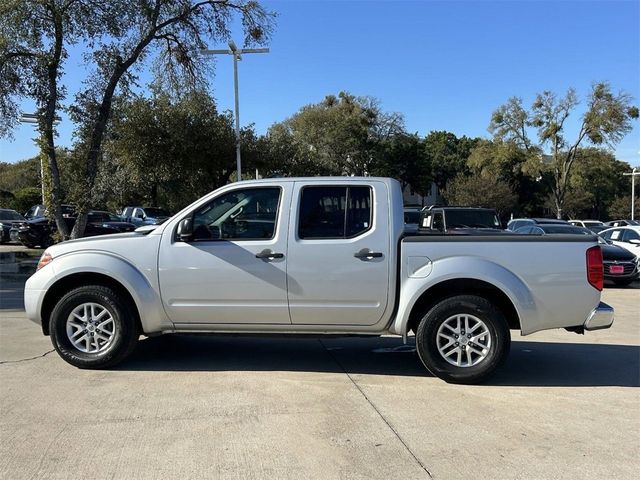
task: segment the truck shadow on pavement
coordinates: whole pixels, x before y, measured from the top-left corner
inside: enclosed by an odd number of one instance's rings
[[[116,369],[138,371],[195,371],[316,372],[421,377],[431,376],[422,365],[412,344],[403,346],[401,339],[384,337],[376,338],[298,338],[237,336],[168,335],[141,340],[135,355]],[[640,387],[640,347],[631,345],[593,344],[514,341],[507,362],[487,384],[496,386],[567,387],[619,386],[626,387]]]

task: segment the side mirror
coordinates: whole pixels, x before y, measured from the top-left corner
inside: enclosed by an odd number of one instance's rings
[[[177,234],[180,241],[184,242],[188,242],[192,240],[193,236],[193,217],[187,217],[180,221],[177,228]]]
[[[631,239],[630,238],[629,243],[637,245],[640,245],[640,240],[638,239]]]

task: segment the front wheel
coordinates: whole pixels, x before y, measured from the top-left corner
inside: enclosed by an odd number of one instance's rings
[[[127,358],[134,350],[139,337],[139,331],[134,311],[119,295],[110,288],[102,285],[89,285],[74,289],[62,297],[53,310],[50,320],[50,333],[53,345],[61,357],[67,362],[77,367],[94,369],[111,367]]]
[[[458,295],[441,301],[430,309],[420,321],[416,334],[416,346],[419,357],[429,371],[440,378],[451,383],[473,384],[482,382],[491,376],[507,357],[510,349],[510,331],[504,315],[485,298],[473,295]]]

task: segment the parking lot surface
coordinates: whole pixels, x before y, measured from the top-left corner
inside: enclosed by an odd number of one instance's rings
[[[244,479],[356,478],[521,479],[634,478],[640,467],[640,287],[605,289],[604,300],[616,307],[616,321],[611,329],[579,335],[559,330],[521,337],[515,333],[509,362],[488,384],[480,386],[449,385],[425,372],[411,344],[405,347],[399,338],[304,338],[217,336],[169,336],[142,340],[132,360],[107,372],[79,370],[61,361],[37,325],[25,319],[21,301],[23,276],[2,276],[0,312],[0,479],[50,478],[141,479],[231,478]]]

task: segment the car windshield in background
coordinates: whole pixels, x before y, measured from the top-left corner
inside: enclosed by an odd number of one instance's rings
[[[88,222],[94,223],[99,222],[107,222],[111,221],[110,214],[107,212],[91,212],[88,216]]]
[[[420,216],[420,212],[416,211],[405,211],[404,214],[404,222],[407,224],[417,224],[419,221]]]
[[[145,208],[144,210],[147,216],[156,217],[166,217],[170,216],[169,213],[164,210],[160,208]]]
[[[593,235],[593,232],[585,228],[566,225],[539,225],[547,234],[574,234]]]
[[[501,228],[500,222],[496,215],[492,211],[474,210],[446,210],[446,220],[447,228]]]
[[[16,212],[12,210],[0,210],[0,221],[3,220],[26,220],[23,216]]]

